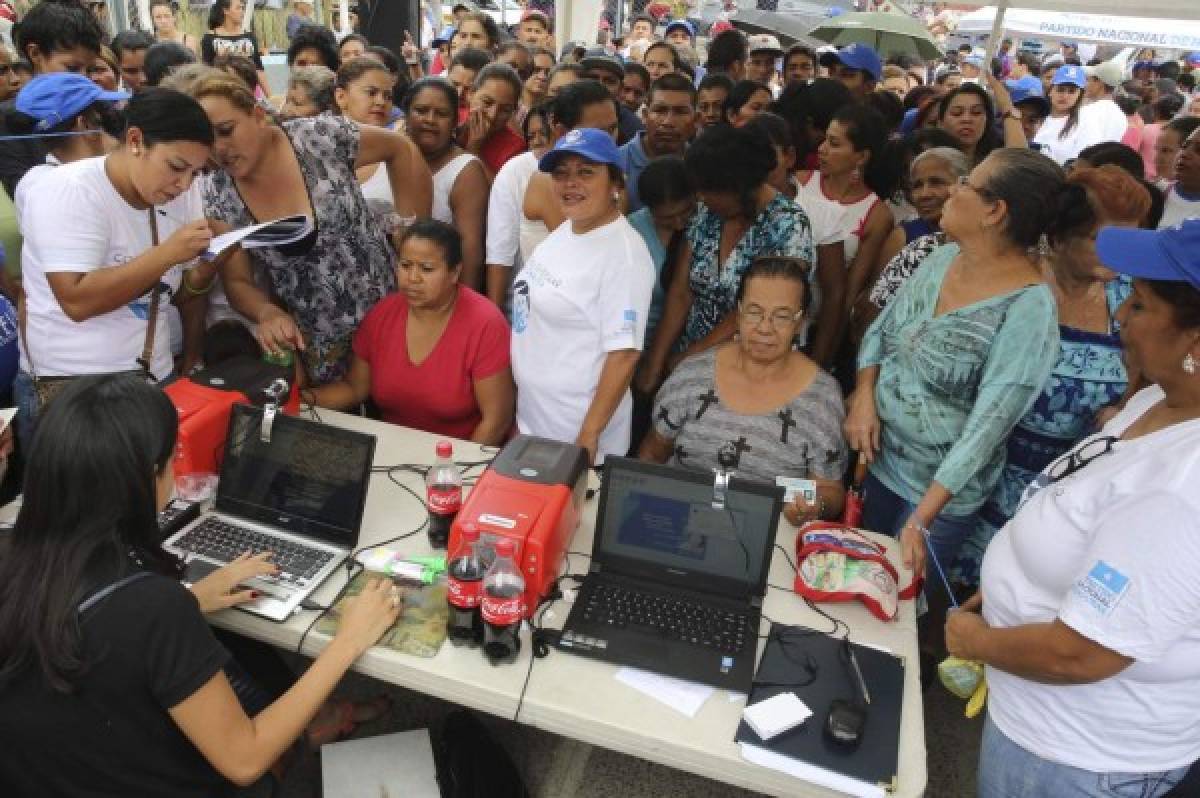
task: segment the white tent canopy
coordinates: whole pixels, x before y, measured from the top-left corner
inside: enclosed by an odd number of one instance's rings
[[[1002,4],[1006,9],[1025,9],[1045,11],[1082,13],[1098,15],[1127,16],[1134,15],[1147,18],[1200,20],[1200,0],[1011,0]],[[950,2],[955,7],[973,7],[996,6],[995,2],[974,2],[967,0],[964,2]]]
[[[1155,47],[1193,51],[1200,50],[1200,21],[1030,10],[1014,8],[1005,13],[1001,27],[1007,33],[1024,36],[1060,40],[1067,40],[1140,47]],[[960,17],[956,30],[958,34],[971,35],[987,34],[993,30],[997,9],[991,6]],[[1200,9],[1200,0],[1195,0],[1195,6]]]

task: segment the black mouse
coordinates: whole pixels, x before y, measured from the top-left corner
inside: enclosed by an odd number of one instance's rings
[[[824,729],[825,738],[839,746],[850,748],[856,748],[860,743],[867,716],[866,708],[862,704],[843,699],[836,699],[831,702]]]

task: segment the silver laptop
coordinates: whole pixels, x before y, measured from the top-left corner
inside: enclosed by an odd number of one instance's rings
[[[238,608],[278,621],[286,620],[356,547],[364,512],[376,440],[374,436],[281,414],[271,421],[269,441],[262,440],[262,409],[238,404],[232,410],[214,509],[168,539],[163,546],[187,561],[185,582],[192,583],[246,552],[271,551],[280,570],[277,576],[251,579],[243,584],[261,594],[260,598]]]

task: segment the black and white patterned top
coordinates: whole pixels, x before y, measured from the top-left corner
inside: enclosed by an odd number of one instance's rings
[[[353,171],[359,145],[359,128],[341,116],[324,115],[287,121],[282,126],[297,155],[315,215],[316,234],[309,247],[266,248],[249,251],[256,265],[268,276],[272,292],[283,303],[294,318],[307,343],[304,357],[310,380],[320,385],[342,378],[349,366],[352,336],[369,310],[397,286],[391,247],[379,226],[374,223]],[[214,174],[205,194],[206,213],[236,229],[255,223],[230,175],[222,171]]]
[[[762,414],[746,415],[733,411],[718,397],[715,373],[717,347],[683,360],[657,394],[653,417],[656,432],[674,444],[669,464],[700,471],[729,470],[751,479],[774,483],[777,477],[841,479],[848,465],[848,451],[841,431],[845,410],[839,384],[827,373],[819,370],[809,386],[785,405]]]
[[[869,294],[869,302],[881,309],[885,308],[897,294],[901,287],[916,271],[927,256],[935,249],[946,243],[946,235],[941,231],[916,238],[901,249],[887,264]]]

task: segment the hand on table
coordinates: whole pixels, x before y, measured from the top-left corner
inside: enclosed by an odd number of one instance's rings
[[[346,602],[336,636],[340,640],[351,647],[357,657],[374,645],[395,622],[403,605],[398,589],[390,579],[375,579],[368,582],[359,594]]]
[[[243,587],[241,583],[257,576],[272,575],[278,572],[278,567],[270,561],[271,553],[263,552],[252,556],[247,552],[225,566],[209,574],[192,585],[191,589],[198,601],[201,611],[206,614],[248,602],[258,597],[257,592],[250,588]]]

